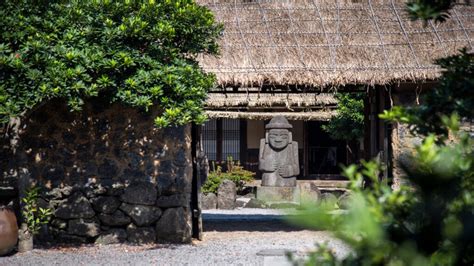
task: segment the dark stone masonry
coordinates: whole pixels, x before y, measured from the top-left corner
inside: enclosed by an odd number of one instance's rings
[[[19,179],[15,169],[24,169],[30,183],[42,187],[41,203],[54,209],[54,215],[42,239],[53,242],[67,242],[109,244],[127,241],[138,244],[163,241],[168,242],[187,243],[191,242],[191,220],[190,201],[192,174],[190,126],[169,128],[160,130],[154,127],[153,122],[156,113],[144,113],[121,105],[96,102],[86,103],[81,112],[71,113],[64,104],[54,102],[37,109],[33,116],[23,124],[19,147],[20,155],[1,162],[3,170],[0,178]]]

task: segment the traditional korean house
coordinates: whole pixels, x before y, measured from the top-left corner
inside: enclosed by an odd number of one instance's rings
[[[434,86],[441,70],[433,61],[438,58],[452,55],[465,46],[471,50],[474,42],[474,6],[460,3],[452,9],[448,20],[443,24],[412,22],[405,12],[404,0],[197,0],[213,11],[217,20],[224,25],[220,46],[220,57],[200,56],[199,61],[203,69],[216,75],[217,85],[210,93],[205,107],[210,120],[199,130],[190,125],[160,129],[154,128],[153,119],[160,110],[145,114],[117,103],[110,104],[99,98],[86,103],[81,112],[71,113],[63,101],[53,101],[36,110],[21,129],[21,135],[8,139],[8,128],[0,128],[0,203],[20,200],[18,196],[30,183],[40,185],[47,191],[42,199],[55,209],[50,229],[55,239],[67,243],[90,243],[107,233],[106,229],[120,230],[122,237],[139,244],[157,241],[191,243],[191,236],[201,238],[202,226],[200,222],[198,154],[196,142],[201,144],[211,161],[220,162],[230,157],[241,162],[247,169],[257,171],[259,139],[264,136],[264,124],[276,115],[285,115],[293,126],[293,137],[299,143],[300,179],[339,179],[338,163],[348,163],[346,143],[333,140],[320,127],[333,117],[338,103],[334,93],[338,91],[344,93],[365,92],[365,138],[360,142],[361,158],[376,157],[388,166],[384,176],[397,176],[400,172],[393,159],[420,140],[410,135],[405,126],[387,124],[376,115],[394,105],[417,104],[419,95]]]
[[[419,94],[436,84],[436,80],[441,70],[433,61],[438,58],[454,54],[463,47],[472,48],[474,35],[474,6],[462,3],[454,7],[447,22],[439,24],[432,22],[411,21],[406,12],[405,1],[395,0],[361,1],[357,0],[321,1],[299,0],[275,1],[204,0],[200,1],[213,10],[216,18],[225,27],[220,44],[220,57],[204,57],[200,59],[204,69],[217,75],[218,86],[210,93],[206,107],[208,115],[211,119],[202,129],[203,146],[211,161],[225,160],[229,156],[236,160],[240,160],[245,167],[252,170],[256,170],[259,138],[263,137],[264,123],[276,115],[285,115],[293,125],[293,133],[300,146],[301,178],[318,179],[337,178],[338,164],[348,162],[343,143],[333,140],[321,130],[321,125],[335,114],[337,103],[333,93],[337,91],[347,93],[362,91],[366,93],[365,108],[366,125],[362,156],[366,158],[377,157],[388,166],[386,176],[398,171],[392,163],[391,156],[396,156],[414,141],[403,126],[391,125],[378,119],[377,114],[395,104],[417,104]]]

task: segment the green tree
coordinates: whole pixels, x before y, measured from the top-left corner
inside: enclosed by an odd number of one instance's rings
[[[365,94],[361,93],[350,94],[346,93],[337,93],[336,97],[338,100],[337,115],[331,119],[327,125],[323,125],[322,129],[328,133],[333,139],[349,141],[355,140],[363,137],[364,131],[364,102],[363,100]]]
[[[54,98],[64,99],[72,110],[80,110],[85,100],[91,97],[105,97],[111,101],[120,102],[146,111],[153,107],[163,111],[155,121],[157,126],[182,125],[193,121],[199,123],[205,120],[202,107],[207,91],[214,83],[213,75],[204,73],[197,63],[196,55],[202,53],[217,53],[217,39],[222,29],[221,25],[216,24],[212,13],[207,8],[197,5],[193,0],[132,0],[118,1],[104,0],[72,1],[50,0],[0,1],[0,123],[6,124],[11,118],[26,117],[39,106]]]

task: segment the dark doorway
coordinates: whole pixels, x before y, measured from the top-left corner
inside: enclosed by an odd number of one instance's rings
[[[338,141],[331,138],[327,133],[323,131],[321,127],[325,122],[315,121],[307,121],[308,144],[307,148],[308,156],[308,173],[310,176],[321,177],[328,175],[339,175],[341,171],[339,164],[347,162],[346,145],[345,141]]]

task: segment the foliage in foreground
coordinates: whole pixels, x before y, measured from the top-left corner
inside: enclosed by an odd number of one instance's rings
[[[345,242],[354,251],[344,258],[337,258],[327,245],[323,245],[304,262],[308,265],[474,265],[474,143],[467,133],[459,131],[459,118],[474,119],[474,56],[464,48],[460,54],[436,61],[444,70],[437,86],[425,93],[420,106],[410,107],[395,107],[379,116],[384,119],[408,124],[414,133],[426,136],[423,142],[409,159],[399,163],[404,167],[406,184],[395,190],[385,183],[379,181],[378,174],[381,168],[374,162],[363,163],[362,168],[354,165],[345,168],[344,173],[351,181],[352,194],[347,212],[334,212],[334,204],[330,203],[311,209],[302,217],[293,221],[308,227],[332,231],[336,237]],[[408,2],[408,11],[414,19],[444,21],[454,1],[413,0]]]
[[[323,125],[322,129],[330,135],[332,139],[349,141],[358,139],[363,137],[364,131],[364,93],[357,93],[353,94],[343,93],[337,93],[336,96],[338,100],[337,115],[331,119],[327,125]]]
[[[434,135],[427,137],[411,159],[411,165],[404,165],[407,175],[408,184],[396,190],[378,179],[379,167],[375,162],[366,162],[359,169],[355,164],[344,169],[344,174],[351,182],[351,197],[347,212],[334,212],[334,204],[324,204],[317,208],[311,209],[301,217],[292,221],[310,228],[329,230],[354,250],[347,258],[337,258],[327,245],[321,245],[316,252],[311,255],[307,265],[472,265],[474,258],[474,164],[473,142],[466,133],[458,133],[459,141],[451,145],[442,145],[436,144]],[[364,189],[363,184],[367,179],[372,184]]]
[[[217,190],[223,180],[228,180],[233,181],[236,185],[237,189],[237,193],[242,192],[246,183],[254,180],[255,173],[244,169],[239,162],[232,161],[232,157],[228,157],[226,164],[226,171],[223,171],[221,166],[217,166],[214,170],[210,172],[205,183],[203,184],[202,188],[202,192],[206,194],[209,193],[217,193]]]
[[[222,26],[215,24],[213,14],[207,8],[197,5],[191,0],[140,0],[118,1],[103,0],[83,1],[39,1],[0,1],[0,124],[8,123],[11,118],[26,116],[35,108],[53,98],[65,99],[71,110],[79,110],[88,97],[104,97],[109,100],[123,103],[146,111],[153,108],[163,111],[155,121],[157,126],[180,125],[192,122],[202,123],[205,119],[202,108],[208,89],[213,86],[214,77],[203,72],[194,57],[200,53],[217,53],[217,41]]]
[[[22,216],[26,224],[28,230],[30,234],[34,235],[38,233],[41,228],[41,226],[48,223],[52,215],[52,210],[48,208],[42,208],[38,206],[39,187],[32,187],[25,191],[25,197],[22,198]]]

